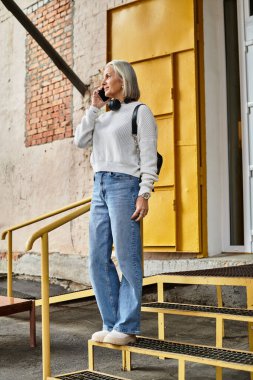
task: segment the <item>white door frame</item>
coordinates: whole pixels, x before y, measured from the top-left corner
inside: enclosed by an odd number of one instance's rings
[[[248,144],[248,138],[244,127],[242,132],[243,166],[244,228],[244,240],[245,244],[242,246],[234,246],[230,245],[230,221],[229,198],[229,177],[228,154],[227,115],[226,63],[225,48],[224,13],[223,0],[204,0],[205,64],[205,86],[206,108],[206,125],[207,171],[207,187],[208,243],[208,251],[210,256],[223,252],[251,252],[249,241],[249,188],[247,180],[248,176],[248,154],[247,150]],[[244,57],[242,53],[242,32],[244,25],[241,15],[242,11],[238,9],[238,24],[240,67],[241,97],[241,105],[245,103],[245,70],[242,62]],[[242,105],[242,124],[245,125],[244,109]],[[240,7],[241,0],[237,0],[237,7]]]
[[[221,217],[222,239],[222,252],[230,252],[232,253],[245,252],[245,245],[230,245],[230,216],[229,193],[229,172],[228,151],[227,114],[227,97],[226,74],[225,38],[224,14],[223,1],[221,0],[218,2],[219,14],[218,22],[219,24],[218,34],[219,32],[219,54],[220,58],[219,60],[220,68],[219,66],[220,74],[220,86],[219,91],[220,95],[220,135],[221,181]],[[244,219],[245,217],[245,207],[244,209]]]
[[[250,214],[251,204],[250,204],[253,200],[250,201],[249,163],[249,146],[248,123],[247,91],[247,83],[246,60],[245,53],[246,55],[245,40],[246,42],[245,31],[245,15],[249,13],[249,4],[248,0],[237,0],[238,27],[239,43],[239,54],[240,76],[241,109],[242,127],[242,150],[243,158],[242,156],[243,168],[243,187],[244,209],[244,238],[245,252],[252,252],[251,241],[251,231]]]

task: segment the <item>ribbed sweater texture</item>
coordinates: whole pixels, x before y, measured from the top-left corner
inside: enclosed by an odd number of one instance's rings
[[[157,171],[157,128],[154,116],[149,108],[145,105],[141,105],[138,110],[137,121],[137,143],[132,134],[132,117],[134,109],[139,102],[133,102],[126,104],[121,102],[121,108],[116,111],[101,112],[97,107],[90,106],[83,117],[80,123],[76,128],[74,139],[74,143],[80,148],[86,148],[92,145],[92,151],[90,159],[94,172],[103,171],[124,173],[141,178],[139,195],[152,191],[154,182],[158,180]]]

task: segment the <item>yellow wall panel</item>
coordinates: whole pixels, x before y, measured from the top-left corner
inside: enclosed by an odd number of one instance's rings
[[[194,17],[193,2],[188,0],[140,0],[129,5],[115,9],[109,14],[109,30],[108,36],[110,42],[108,52],[109,59],[123,59],[132,62],[158,56],[169,54],[172,52],[188,49],[194,47]]]
[[[196,65],[194,33],[194,0],[140,0],[108,11],[108,32],[107,59],[124,59],[132,63],[136,72],[141,92],[140,101],[147,104],[155,115],[158,127],[158,150],[163,156],[164,161],[158,182],[149,202],[149,213],[144,220],[144,246],[147,251],[156,251],[201,252],[201,213],[198,158],[199,150],[197,138],[198,132],[196,85]]]
[[[171,94],[172,80],[171,57],[167,55],[167,57],[146,61],[134,64],[133,66],[136,72],[140,89],[141,95],[140,101],[146,103],[152,110],[153,114],[158,115],[172,112],[172,103]],[[160,72],[163,75],[159,75]]]
[[[199,216],[198,193],[197,164],[197,146],[176,146],[177,165],[180,169],[180,174],[177,179],[176,201],[177,223],[177,250],[182,251],[199,252],[200,248],[199,235]]]
[[[159,177],[159,181],[155,185],[156,189],[160,186],[174,186],[175,182],[174,167],[174,134],[173,117],[161,117],[156,119],[158,130],[158,149],[159,153],[163,156],[163,165]]]
[[[175,111],[177,119],[176,137],[176,141],[182,144],[187,144],[191,145],[197,143],[196,112],[196,94],[195,71],[195,62],[194,51],[185,52],[176,54],[175,61]]]
[[[161,246],[168,247],[175,247],[175,212],[173,207],[174,197],[174,188],[169,188],[164,191],[158,191],[153,193],[149,201],[149,205],[150,209],[148,214],[145,218],[143,227],[144,241],[144,246],[151,247],[157,247]]]

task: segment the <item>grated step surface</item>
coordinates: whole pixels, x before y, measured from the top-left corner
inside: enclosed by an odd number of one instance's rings
[[[248,365],[253,365],[253,353],[234,351],[226,349],[221,349],[212,347],[198,346],[180,343],[158,340],[147,338],[137,338],[137,342],[128,344],[128,346],[137,348],[146,349],[171,353],[187,355],[191,356],[200,357],[208,359],[218,360],[227,362],[243,364]]]
[[[253,310],[242,309],[236,308],[220,308],[213,306],[192,305],[173,303],[169,303],[165,302],[161,303],[157,302],[154,302],[150,303],[146,303],[142,304],[143,307],[147,307],[165,309],[175,310],[194,311],[207,312],[211,313],[228,314],[236,315],[241,316],[252,316],[253,318]]]
[[[253,278],[253,264],[246,264],[248,265],[243,265],[227,267],[198,270],[189,271],[175,272],[171,272],[161,273],[161,275],[165,275],[196,276],[203,276],[230,277],[242,277]]]
[[[78,373],[69,374],[65,375],[62,375],[55,377],[56,379],[67,380],[122,380],[122,378],[113,377],[109,375],[101,374],[86,370]]]

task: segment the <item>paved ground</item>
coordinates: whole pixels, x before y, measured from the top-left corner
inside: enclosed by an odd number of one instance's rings
[[[94,299],[87,302],[80,302],[51,306],[51,338],[52,374],[64,373],[87,368],[87,341],[93,332],[101,328],[100,316]],[[0,380],[41,380],[41,323],[40,308],[37,308],[37,336],[38,346],[34,349],[29,348],[28,339],[28,312],[9,317],[2,317],[0,321]],[[95,369],[103,372],[117,375],[136,380],[177,380],[177,362],[173,360],[162,360],[133,354],[133,372],[122,373],[120,369],[121,363],[121,354],[117,352],[96,347],[95,352]],[[201,344],[214,344],[215,330],[215,323],[213,319],[194,318],[175,316],[167,316],[166,321],[166,338],[188,342],[193,342]],[[225,326],[226,336],[224,343],[224,347],[247,349],[247,327],[245,323],[228,321]],[[212,367],[188,363],[187,368],[186,380],[207,380],[215,379],[215,369]],[[157,322],[154,314],[142,314],[142,335],[156,337],[157,331]],[[245,380],[250,378],[248,373],[229,370],[224,370],[223,380]]]

